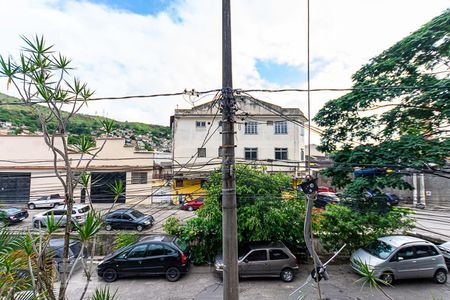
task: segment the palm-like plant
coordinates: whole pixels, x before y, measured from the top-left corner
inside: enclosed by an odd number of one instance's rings
[[[102,289],[96,289],[90,300],[114,300],[118,299],[116,295],[117,294],[117,290],[113,293],[110,292],[109,287],[105,287]]]
[[[356,265],[357,264],[358,268],[358,272],[361,276],[361,278],[355,281],[362,283],[362,288],[367,285],[368,286],[372,289],[375,289],[379,291],[388,299],[393,300],[391,296],[386,293],[382,287],[382,285],[388,286],[392,286],[390,284],[376,276],[375,277],[374,270],[370,268],[368,264],[359,260],[355,260]]]

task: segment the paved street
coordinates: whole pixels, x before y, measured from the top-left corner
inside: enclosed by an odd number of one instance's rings
[[[170,283],[164,278],[157,277],[120,279],[113,283],[107,284],[95,277],[90,285],[89,294],[97,287],[108,285],[113,292],[117,289],[118,299],[132,299],[136,300],[159,299],[182,300],[182,299],[211,300],[222,299],[222,281],[211,272],[210,267],[193,267],[188,274],[175,283]],[[320,281],[322,297],[335,300],[354,299],[386,299],[377,291],[372,291],[367,287],[361,288],[361,284],[355,281],[360,277],[353,273],[348,265],[329,265],[330,281]],[[308,265],[302,267],[294,282],[286,284],[277,278],[263,279],[241,279],[240,284],[240,299],[266,300],[273,299],[288,299],[290,294],[305,281],[312,267]],[[439,285],[428,279],[395,282],[394,287],[385,287],[388,294],[397,300],[424,299],[450,299],[450,283]],[[77,299],[84,282],[80,272],[74,278],[69,289],[69,300]],[[317,299],[317,291],[312,289],[312,294],[306,299]]]
[[[423,236],[428,237],[435,239],[440,240],[450,241],[450,209],[427,208],[425,209],[416,209],[414,216],[416,220],[416,229],[413,231]]]

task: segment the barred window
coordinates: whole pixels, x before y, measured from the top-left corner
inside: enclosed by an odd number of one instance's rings
[[[257,129],[257,122],[256,122],[250,121],[252,122],[246,122],[245,125],[245,134],[258,134]]]
[[[206,121],[196,121],[196,127],[198,128],[202,128],[206,127]]]
[[[198,157],[206,157],[206,148],[198,148]]]
[[[275,148],[275,159],[280,160],[287,160],[288,158],[288,149],[286,148]]]
[[[274,125],[275,130],[275,134],[287,134],[287,121],[275,121],[274,123],[275,127]]]
[[[148,173],[146,172],[132,172],[131,175],[131,184],[147,184],[148,178]]]

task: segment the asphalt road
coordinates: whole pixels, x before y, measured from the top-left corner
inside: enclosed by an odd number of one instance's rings
[[[146,299],[179,300],[191,299],[200,300],[214,300],[222,299],[223,288],[221,279],[217,278],[208,266],[194,267],[177,282],[172,283],[163,278],[154,277],[146,278],[135,278],[121,279],[110,284],[105,283],[101,279],[94,277],[88,290],[89,295],[98,287],[108,286],[111,291],[117,291],[118,299],[148,300]],[[320,288],[323,299],[343,300],[348,299],[385,299],[379,291],[364,287],[357,281],[360,277],[354,273],[348,265],[332,265],[328,267],[330,275],[330,280],[320,282]],[[240,299],[268,300],[273,299],[294,299],[288,297],[292,292],[304,283],[313,267],[309,265],[303,265],[300,272],[292,283],[284,283],[279,278],[257,279],[244,279],[240,281]],[[450,299],[450,283],[439,285],[428,279],[421,279],[395,282],[393,287],[385,287],[386,292],[394,299],[405,300],[415,299],[419,300],[432,299]],[[85,281],[80,271],[73,278],[69,288],[68,299],[79,299],[80,291],[83,288]],[[317,288],[311,287],[308,299],[317,299]]]

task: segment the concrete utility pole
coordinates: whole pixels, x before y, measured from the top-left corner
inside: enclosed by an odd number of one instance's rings
[[[232,65],[231,42],[231,29],[230,0],[222,0],[222,24],[223,28],[222,43],[222,125],[222,181],[223,241],[223,300],[237,300],[239,297],[239,293],[237,245],[237,222],[236,199],[235,162],[234,126],[235,112],[235,101],[233,96],[232,83]]]

